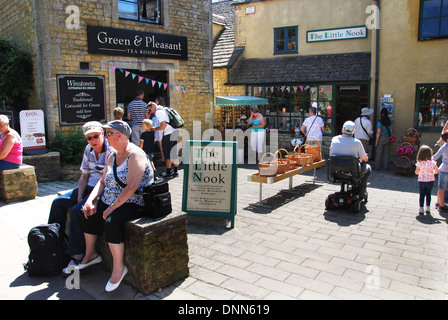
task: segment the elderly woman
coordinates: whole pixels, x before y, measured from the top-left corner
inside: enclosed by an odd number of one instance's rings
[[[115,290],[119,285],[128,271],[123,261],[124,251],[124,225],[126,221],[136,219],[142,216],[144,203],[143,196],[135,192],[154,182],[153,171],[149,161],[144,151],[134,144],[130,143],[131,129],[126,122],[115,120],[104,126],[105,134],[110,146],[117,150],[109,158],[107,162],[107,169],[91,193],[84,206],[83,227],[86,245],[86,252],[82,262],[75,268],[82,269],[102,261],[95,249],[96,240],[104,229],[105,239],[109,244],[113,259],[113,268],[111,277],[108,282],[105,289],[108,292]]]
[[[9,121],[8,117],[4,115],[0,115],[0,134],[1,132],[0,141],[0,172],[4,170],[13,169],[19,168],[22,163],[22,154],[23,150],[22,145],[22,140],[18,132],[9,127]]]

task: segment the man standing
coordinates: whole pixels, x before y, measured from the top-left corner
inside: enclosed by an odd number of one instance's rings
[[[165,158],[166,170],[161,176],[165,178],[171,178],[178,177],[178,152],[177,145],[179,132],[170,125],[169,124],[169,118],[168,114],[163,107],[158,105],[154,103],[150,103],[148,109],[151,114],[155,114],[159,122],[159,126],[156,128],[152,128],[153,131],[163,131],[162,145],[163,149],[163,153]]]
[[[313,105],[309,110],[309,117],[304,121],[302,126],[300,130],[307,138],[312,136],[316,138],[322,144],[323,134],[325,131],[325,125],[323,120],[321,117],[317,116],[317,103],[313,103]]]
[[[359,117],[354,121],[355,125],[355,138],[359,139],[362,143],[365,151],[368,153],[369,151],[369,143],[370,139],[373,135],[372,123],[369,119],[369,116],[375,111],[372,109],[366,108],[362,108],[360,117]]]
[[[80,169],[82,173],[78,183],[78,187],[54,199],[50,211],[48,223],[59,223],[65,233],[68,208],[72,207],[69,228],[68,250],[72,259],[68,266],[74,266],[80,262],[83,257],[85,248],[84,241],[84,235],[81,226],[81,219],[83,215],[82,207],[93,189],[102,176],[106,163],[107,159],[111,152],[107,142],[104,137],[101,123],[94,121],[85,123],[82,129],[88,143],[85,149]],[[64,268],[64,273],[70,274],[70,268]]]
[[[360,140],[354,138],[355,130],[355,123],[351,121],[346,121],[343,126],[342,133],[341,135],[333,137],[331,142],[330,149],[330,157],[335,156],[350,156],[359,159],[361,162],[361,174],[362,178],[360,184],[360,192],[366,192],[368,179],[371,172],[371,168],[369,164],[367,164],[368,159],[369,159]]]
[[[148,118],[146,111],[146,104],[143,100],[144,94],[144,90],[139,90],[135,99],[129,103],[127,115],[127,119],[131,121],[131,130],[132,128],[131,142],[139,146],[140,144],[140,136],[143,131],[142,127],[142,123],[143,119]]]

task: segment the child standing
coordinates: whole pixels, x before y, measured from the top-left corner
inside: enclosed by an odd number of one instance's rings
[[[143,131],[140,137],[140,146],[143,150],[147,154],[154,172],[156,172],[156,169],[153,162],[154,155],[155,149],[154,135],[154,131],[151,130],[153,126],[152,120],[148,119],[144,119],[142,122],[142,127]]]
[[[420,194],[419,203],[419,213],[421,216],[424,212],[423,207],[425,198],[426,196],[426,205],[425,212],[429,215],[430,211],[431,193],[435,176],[439,171],[436,161],[432,160],[433,152],[431,148],[426,145],[422,145],[419,150],[417,156],[417,160],[415,173],[418,175],[419,189]]]

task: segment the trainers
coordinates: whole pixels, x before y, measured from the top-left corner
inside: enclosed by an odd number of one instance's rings
[[[174,178],[179,176],[178,172],[173,172],[172,175],[173,179]]]
[[[66,268],[63,268],[63,273],[67,275],[70,275],[77,265],[80,264],[81,261],[76,259],[71,259]]]
[[[439,212],[448,212],[448,206],[444,205],[445,206],[439,206],[438,209]]]
[[[174,173],[173,171],[167,171],[163,173],[160,175],[160,176],[164,178],[172,178]]]
[[[420,207],[419,210],[419,215],[423,215],[424,214],[424,210],[423,207]]]

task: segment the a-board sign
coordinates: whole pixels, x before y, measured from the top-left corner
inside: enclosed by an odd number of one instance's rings
[[[24,154],[37,154],[46,153],[46,140],[44,118],[44,114],[42,110],[23,110],[19,112],[20,130],[20,134],[22,139],[22,143],[23,149]]]
[[[182,205],[182,210],[189,215],[225,217],[231,219],[231,228],[234,228],[234,218],[236,213],[237,201],[236,190],[237,192],[237,142],[217,141],[206,141],[190,140],[186,142],[186,152],[184,160],[184,183]]]
[[[104,76],[100,75],[57,75],[58,94],[59,120],[61,125],[81,124],[90,121],[106,122],[106,114],[105,83]]]

